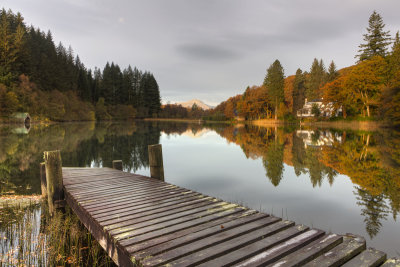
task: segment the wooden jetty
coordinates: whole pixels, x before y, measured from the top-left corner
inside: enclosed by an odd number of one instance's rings
[[[113,168],[62,168],[60,151],[49,151],[44,153],[45,165],[41,164],[42,195],[48,197],[50,212],[67,203],[117,265],[122,266],[271,266],[279,267],[286,266],[400,266],[400,259],[386,259],[386,254],[371,248],[366,249],[365,238],[349,234],[343,235],[331,234],[260,212],[164,182],[161,145],[149,146],[149,162],[152,178],[123,172],[121,160],[113,161]]]
[[[366,249],[366,243],[362,236],[327,234],[323,231],[314,229],[249,209],[151,178],[124,172],[109,168],[62,168],[65,200],[82,222],[116,263],[121,266],[255,266],[336,266],[344,264],[349,266],[395,266],[400,262],[394,259],[386,260],[386,254],[373,249]]]

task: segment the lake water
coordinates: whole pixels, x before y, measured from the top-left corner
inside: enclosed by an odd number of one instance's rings
[[[366,237],[368,246],[385,251],[391,256],[400,257],[400,223],[397,217],[400,207],[400,133],[391,130],[372,132],[330,129],[264,128],[241,125],[209,124],[205,125],[176,122],[136,122],[112,124],[76,123],[45,126],[33,126],[29,131],[8,126],[0,126],[0,196],[40,194],[39,165],[43,158],[43,151],[61,149],[63,166],[110,167],[113,159],[122,159],[126,171],[149,176],[147,145],[161,143],[163,147],[165,178],[167,182],[240,204],[319,229],[340,234],[353,233]]]

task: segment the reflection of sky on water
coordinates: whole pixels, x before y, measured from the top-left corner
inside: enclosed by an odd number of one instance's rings
[[[332,187],[325,178],[320,186],[313,187],[310,181],[309,174],[302,174],[297,177],[292,166],[284,164],[283,178],[276,188],[268,178],[261,159],[247,159],[240,147],[234,143],[230,143],[213,131],[208,131],[195,136],[190,135],[170,135],[162,134],[160,142],[163,146],[164,165],[166,181],[187,188],[212,196],[242,204],[251,208],[271,213],[277,216],[330,232],[343,234],[351,232],[366,237],[368,246],[386,251],[390,255],[395,256],[399,253],[400,239],[399,222],[395,222],[390,214],[386,220],[382,220],[382,226],[378,235],[371,240],[366,232],[364,218],[361,214],[361,207],[357,205],[355,186],[347,176],[338,174],[335,178]],[[137,173],[149,176],[149,169],[139,169]]]

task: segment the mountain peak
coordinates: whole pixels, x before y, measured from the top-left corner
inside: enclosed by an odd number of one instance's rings
[[[192,107],[195,103],[196,105],[197,106],[203,109],[203,110],[207,110],[212,108],[212,106],[206,104],[202,101],[198,99],[194,99],[184,102],[178,102],[177,104],[181,105],[186,108],[192,108]]]

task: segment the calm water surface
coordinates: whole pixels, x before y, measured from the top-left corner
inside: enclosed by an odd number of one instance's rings
[[[159,143],[163,145],[165,176],[167,182],[230,201],[330,232],[359,234],[367,238],[367,245],[385,251],[391,256],[400,256],[400,224],[397,215],[400,210],[400,133],[392,131],[368,132],[342,130],[281,128],[262,128],[239,125],[234,126],[214,124],[207,125],[164,122],[137,122],[121,124],[92,124],[82,123],[45,126],[34,126],[28,131],[5,126],[0,128],[0,195],[23,194],[36,194],[40,193],[39,166],[44,150],[62,149],[63,166],[111,166],[112,159],[123,159],[125,171],[149,175],[147,145]]]

